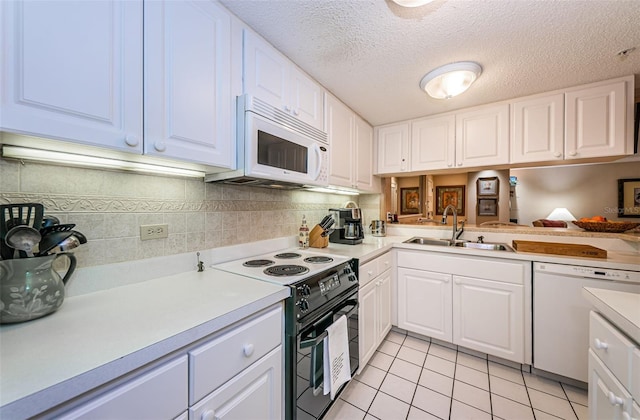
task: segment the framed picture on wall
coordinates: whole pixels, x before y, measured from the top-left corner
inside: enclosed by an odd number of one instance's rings
[[[618,217],[640,217],[640,178],[633,179],[618,179]]]
[[[493,198],[479,198],[477,205],[477,216],[497,216],[497,199]]]
[[[477,178],[477,196],[497,196],[499,192],[499,181],[498,177],[491,177],[487,178]]]
[[[459,186],[436,186],[436,214],[442,215],[446,207],[451,204],[456,208],[457,215],[464,215],[465,209],[465,188],[464,184]]]
[[[400,214],[404,215],[413,214],[419,214],[419,205],[420,201],[419,192],[419,187],[413,188],[400,188],[401,196],[401,205]]]

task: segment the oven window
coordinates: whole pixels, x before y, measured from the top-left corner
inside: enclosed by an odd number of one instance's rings
[[[258,155],[257,160],[259,164],[293,171],[306,174],[308,173],[308,148],[304,146],[297,144],[259,130],[258,131]]]

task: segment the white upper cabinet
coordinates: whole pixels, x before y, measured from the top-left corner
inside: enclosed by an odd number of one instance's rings
[[[145,55],[144,59],[145,77],[145,132],[144,153],[222,167],[230,167],[232,163],[232,142],[231,59],[231,19],[230,14],[213,2],[193,1],[150,1],[145,4]]]
[[[373,128],[344,104],[330,94],[326,94],[325,101],[326,131],[328,135],[331,148],[330,165],[330,185],[341,186],[367,192],[375,192],[375,186],[372,170],[373,162]]]
[[[0,128],[6,131],[64,140],[141,153],[143,145],[142,113],[143,109],[142,87],[143,67],[143,6],[142,1],[32,1],[2,1],[3,64],[1,73],[2,99],[0,117]]]
[[[560,160],[564,159],[564,96],[561,92],[553,95],[532,97],[516,101],[511,103],[511,163],[521,163]]]
[[[381,174],[405,172],[411,170],[409,163],[409,143],[410,123],[401,123],[399,124],[389,125],[376,128],[377,148],[377,174]]]
[[[591,85],[587,87],[566,92],[566,126],[565,159],[575,159],[633,154],[633,76],[602,84]]]
[[[454,166],[455,160],[455,115],[446,115],[415,120],[411,124],[411,171],[450,168]]]
[[[250,30],[244,29],[244,92],[259,98],[273,106],[294,116],[317,129],[322,130],[324,126],[323,103],[323,88],[307,75],[299,69],[289,60],[266,41]]]
[[[499,104],[475,108],[464,112],[456,112],[456,153],[455,166],[460,168],[467,167],[486,166],[509,163],[509,104]]]

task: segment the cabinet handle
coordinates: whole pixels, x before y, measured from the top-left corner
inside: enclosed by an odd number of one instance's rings
[[[125,143],[129,146],[134,147],[138,146],[139,142],[139,140],[137,136],[133,135],[127,135],[125,138]]]
[[[294,109],[293,112],[294,115],[297,116],[299,115],[299,111],[298,109]]]
[[[618,397],[612,392],[610,390],[608,397],[610,404],[614,406],[618,405],[622,406],[624,402],[624,401],[622,398]]]
[[[456,165],[460,167],[464,164],[461,162],[460,162]]]
[[[575,151],[569,151],[568,155],[569,154],[571,156],[576,156],[577,154],[577,152]]]
[[[563,155],[559,152],[555,152],[553,156],[557,158],[559,158]]]
[[[448,163],[447,166],[447,167],[451,167],[454,165],[452,163]]]
[[[215,418],[215,414],[214,410],[205,410],[201,415],[201,420],[214,420]]]
[[[289,105],[285,105],[284,108],[286,112],[290,112],[291,110],[291,109]]]
[[[596,349],[603,350],[607,350],[608,348],[609,347],[607,342],[602,341],[597,338],[595,338],[594,343]]]
[[[245,357],[249,357],[253,354],[254,350],[254,345],[252,344],[247,344],[243,346],[243,352],[245,356]]]
[[[373,273],[372,271],[368,271],[367,273],[370,277],[371,275],[372,277]]]
[[[166,143],[162,141],[157,141],[154,143],[154,147],[157,151],[161,152],[164,152],[166,149]]]
[[[460,285],[462,283],[461,280],[457,279],[455,281],[454,279],[454,283],[457,285]]]

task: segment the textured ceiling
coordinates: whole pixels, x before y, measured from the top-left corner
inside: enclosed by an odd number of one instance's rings
[[[373,125],[388,123],[630,74],[636,74],[636,86],[640,86],[640,0],[487,0],[437,0],[419,8],[403,8],[388,0],[221,0],[222,4]],[[460,96],[447,100],[434,100],[420,90],[418,84],[423,75],[438,66],[457,61],[476,61],[482,65],[483,73],[473,86]],[[616,56],[616,52],[633,47],[638,49],[623,60]]]

